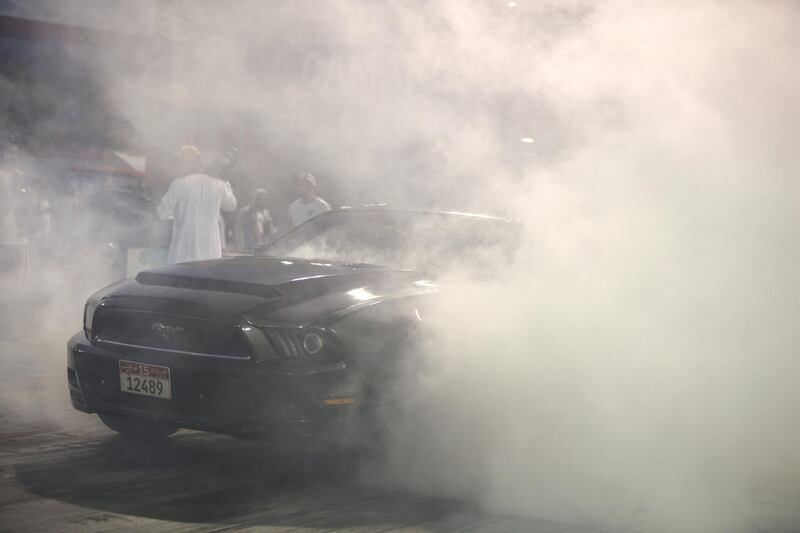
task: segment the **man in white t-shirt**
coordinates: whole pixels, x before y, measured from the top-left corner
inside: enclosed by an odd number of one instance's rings
[[[292,227],[296,227],[308,220],[320,214],[331,210],[330,205],[323,199],[316,195],[317,180],[311,173],[302,173],[295,177],[295,185],[299,198],[292,203],[289,208],[289,213]]]
[[[200,172],[201,163],[199,151],[195,147],[184,146],[178,156],[191,164],[190,174],[173,181],[157,208],[157,214],[162,220],[173,219],[172,236],[167,261],[173,263],[220,258],[222,254],[222,243],[219,224],[220,210],[233,211],[236,207],[236,201],[230,183]]]

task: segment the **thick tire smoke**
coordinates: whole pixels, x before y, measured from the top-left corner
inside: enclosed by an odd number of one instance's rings
[[[800,435],[796,312],[798,248],[797,186],[800,76],[796,64],[800,11],[794,2],[688,2],[655,5],[626,2],[443,2],[386,6],[345,2],[286,4],[240,2],[231,7],[213,4],[175,23],[215,30],[177,38],[145,64],[128,70],[101,53],[95,65],[105,99],[151,147],[180,145],[197,124],[216,125],[238,141],[244,170],[277,181],[299,170],[319,166],[344,203],[375,201],[509,213],[520,217],[525,231],[514,265],[493,281],[472,281],[457,270],[441,281],[446,293],[422,321],[425,335],[414,368],[384,396],[386,463],[368,466],[365,482],[474,501],[492,511],[633,530],[714,531],[792,530],[800,526],[800,467],[795,454]],[[40,317],[59,344],[79,321],[84,289],[96,279],[96,258],[63,256],[34,281],[48,298]]]

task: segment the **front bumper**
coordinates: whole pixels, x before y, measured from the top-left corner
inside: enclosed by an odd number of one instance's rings
[[[168,422],[181,427],[262,440],[345,441],[352,439],[356,431],[359,406],[351,370],[345,362],[339,362],[313,368],[291,369],[274,362],[196,356],[191,354],[158,352],[115,346],[113,350],[91,344],[81,331],[68,341],[68,387],[73,407],[83,412],[124,414]],[[131,394],[121,391],[118,366],[121,359],[170,367],[173,399],[169,400]]]

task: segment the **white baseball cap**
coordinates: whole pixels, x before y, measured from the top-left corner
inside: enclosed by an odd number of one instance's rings
[[[316,188],[317,184],[315,176],[313,174],[306,172],[298,174],[295,178],[296,180],[305,181],[309,183]]]

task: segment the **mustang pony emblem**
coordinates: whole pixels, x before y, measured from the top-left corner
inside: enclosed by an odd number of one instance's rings
[[[152,331],[156,333],[161,339],[168,341],[173,339],[175,335],[182,333],[184,330],[183,328],[175,326],[171,326],[160,322],[155,322],[151,327]]]

